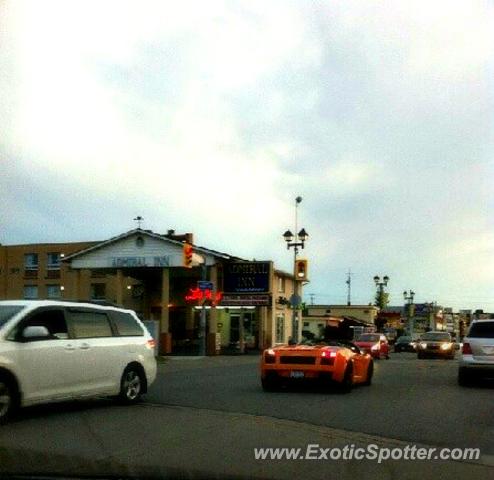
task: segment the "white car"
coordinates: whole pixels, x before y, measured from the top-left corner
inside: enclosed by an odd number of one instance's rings
[[[154,353],[155,342],[133,311],[120,308],[79,302],[39,300],[0,301],[0,423],[5,422],[17,407],[50,402],[105,395],[118,396],[127,403],[135,403],[155,380],[157,368]]]
[[[463,343],[459,360],[458,381],[459,385],[469,385],[472,380],[481,376],[494,378],[494,319],[488,320],[476,320],[471,323],[467,336],[463,338]]]

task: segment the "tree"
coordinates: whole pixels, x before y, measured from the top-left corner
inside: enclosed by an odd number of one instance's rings
[[[381,287],[376,293],[374,305],[379,307],[382,311],[389,303],[389,294],[385,292]]]

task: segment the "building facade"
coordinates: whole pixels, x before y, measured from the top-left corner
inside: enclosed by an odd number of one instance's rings
[[[224,253],[193,245],[192,234],[177,235],[171,230],[165,235],[139,228],[104,241],[68,243],[0,246],[0,299],[56,299],[105,301],[135,310],[141,319],[156,324],[155,332],[162,355],[171,353],[191,355],[200,353],[205,343],[209,354],[266,348],[278,343],[286,343],[292,334],[292,313],[287,300],[293,291],[293,275],[274,268],[272,261],[252,262]],[[191,269],[184,266],[184,242],[192,245],[193,255]],[[301,321],[296,326],[301,331]]]
[[[50,299],[73,298],[77,279],[76,273],[70,269],[69,265],[63,262],[64,257],[95,244],[99,242],[76,242],[72,243],[33,244],[21,245],[0,245],[0,299],[27,299],[46,298]],[[98,279],[90,283],[105,283],[104,289],[106,290],[106,279]],[[112,290],[110,285],[107,290]]]

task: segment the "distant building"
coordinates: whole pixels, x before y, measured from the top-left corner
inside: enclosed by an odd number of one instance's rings
[[[375,327],[374,321],[377,315],[378,307],[368,305],[364,306],[330,305],[311,305],[304,308],[302,320],[303,324],[302,329],[302,333],[306,338],[313,337],[323,337],[353,339],[356,332],[360,333],[365,330],[374,331]]]
[[[304,314],[308,316],[318,316],[322,317],[327,316],[346,317],[352,317],[368,324],[374,324],[379,311],[379,307],[372,305],[307,305]]]

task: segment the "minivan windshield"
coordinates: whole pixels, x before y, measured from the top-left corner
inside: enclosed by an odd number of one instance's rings
[[[5,324],[15,315],[21,311],[24,307],[20,305],[4,305],[0,306],[0,329]]]

